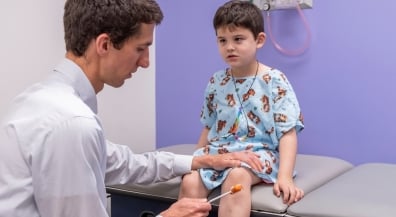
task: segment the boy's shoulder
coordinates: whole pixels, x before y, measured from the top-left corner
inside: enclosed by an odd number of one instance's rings
[[[268,75],[272,77],[279,77],[284,78],[286,77],[284,73],[279,69],[275,68],[272,68],[268,67],[268,68],[262,71],[263,76],[264,75]]]
[[[262,64],[262,68],[261,71],[260,69],[261,73],[266,74],[270,74],[271,76],[271,74],[275,75],[278,74],[282,74],[282,73],[279,69],[272,67]]]
[[[216,71],[213,73],[213,76],[220,77],[226,77],[227,75],[227,69],[220,69]]]
[[[215,71],[212,75],[210,80],[213,82],[214,81],[220,81],[226,78],[227,76],[227,69],[222,69]]]

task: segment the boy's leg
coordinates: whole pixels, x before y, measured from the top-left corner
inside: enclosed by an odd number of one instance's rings
[[[205,198],[208,196],[209,192],[204,185],[198,172],[199,171],[193,171],[189,174],[184,175],[181,183],[179,195],[179,199],[184,198],[182,197],[197,198]]]
[[[221,197],[219,208],[219,217],[249,217],[251,209],[251,186],[260,182],[260,179],[256,176],[247,168],[240,167],[238,168],[233,168],[230,172],[222,185],[222,193],[229,191],[234,185],[239,184],[243,186],[242,190],[234,194],[228,195],[222,198]]]

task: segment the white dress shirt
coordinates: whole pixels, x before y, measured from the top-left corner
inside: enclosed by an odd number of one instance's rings
[[[14,99],[8,113],[1,124],[0,135],[0,217],[106,217],[106,194],[105,185],[136,183],[142,184],[166,180],[190,172],[193,157],[162,152],[152,152],[144,154],[134,154],[128,147],[112,143],[106,140],[97,111],[96,95],[92,86],[80,68],[72,61],[65,58],[48,79],[29,88]]]

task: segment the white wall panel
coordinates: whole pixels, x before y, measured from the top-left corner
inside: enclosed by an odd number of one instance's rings
[[[17,0],[13,1],[4,1],[0,9],[0,25],[1,29],[0,40],[1,44],[0,59],[0,115],[4,114],[5,109],[10,100],[29,85],[42,79],[52,71],[64,55],[63,25],[62,21],[64,0],[40,0],[36,1],[24,0]],[[99,111],[108,138],[115,142],[129,145],[134,151],[139,152],[153,149],[155,145],[155,90],[154,67],[154,59],[151,59],[151,68],[138,71],[133,78],[125,83],[124,87],[116,89],[107,87],[98,95]],[[151,56],[154,57],[154,48],[152,47]]]

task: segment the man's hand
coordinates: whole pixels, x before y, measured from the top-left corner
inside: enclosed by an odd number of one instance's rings
[[[260,156],[252,151],[242,151],[238,152],[228,153],[223,154],[211,155],[205,155],[194,157],[192,169],[207,168],[212,168],[216,170],[222,170],[226,168],[240,167],[242,162],[248,164],[253,170],[262,171],[263,169],[263,164],[260,160]]]
[[[285,204],[290,205],[300,200],[304,195],[304,194],[303,190],[295,186],[293,180],[281,179],[280,179],[274,184],[273,191],[274,189],[274,194],[278,197],[280,197],[282,192],[283,202]]]
[[[200,199],[182,198],[170,206],[170,208],[164,211],[160,214],[163,217],[205,217],[209,215],[209,211],[211,210],[211,205],[212,204],[208,203],[207,199]]]

